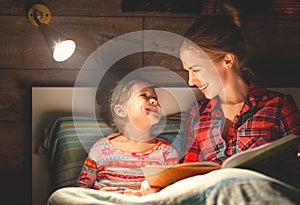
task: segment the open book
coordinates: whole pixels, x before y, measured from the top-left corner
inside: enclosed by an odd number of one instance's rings
[[[269,167],[274,165],[282,160],[292,157],[297,157],[298,145],[299,141],[299,137],[292,134],[279,139],[261,146],[238,153],[228,158],[223,162],[222,166],[216,163],[212,162],[199,162],[187,163],[170,166],[146,166],[141,168],[150,186],[161,187],[165,187],[175,182],[185,178],[201,174],[205,174],[211,171],[223,168],[243,168],[252,169],[258,171],[262,171],[269,170]]]

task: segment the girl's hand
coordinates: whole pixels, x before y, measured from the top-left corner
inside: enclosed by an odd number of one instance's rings
[[[146,195],[147,194],[159,192],[162,188],[158,187],[150,187],[147,181],[148,180],[146,180],[142,182],[140,191],[142,195]]]
[[[140,190],[128,189],[127,188],[124,192],[124,194],[129,195],[142,196],[143,195]]]
[[[112,192],[123,194],[130,195],[141,196],[143,195],[140,190],[126,188],[124,187],[103,187],[99,190],[103,191]]]
[[[125,188],[121,187],[103,187],[100,189],[101,191],[114,192],[123,194],[125,190]]]

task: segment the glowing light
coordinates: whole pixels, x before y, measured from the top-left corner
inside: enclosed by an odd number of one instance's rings
[[[68,58],[72,56],[75,50],[76,46],[75,42],[72,40],[66,40],[61,42],[56,45],[53,52],[53,56],[54,60],[59,62],[67,60]]]

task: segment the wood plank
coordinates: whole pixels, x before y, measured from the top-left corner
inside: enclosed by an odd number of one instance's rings
[[[23,105],[24,103],[24,96],[22,95],[16,95],[9,93],[5,93],[1,91],[0,94],[0,123],[1,121],[8,122],[18,122],[24,120],[25,110]],[[8,92],[12,89],[9,89],[5,91]]]
[[[274,57],[279,57],[282,59],[296,59],[299,54],[298,48],[300,48],[300,42],[298,41],[298,37],[300,34],[300,18],[284,18],[276,17],[278,18],[262,17],[244,17],[244,25],[242,29],[248,47],[250,58],[255,60],[266,59],[264,58],[270,59]],[[144,28],[149,29],[164,30],[182,35],[184,35],[185,31],[191,26],[194,18],[145,18]]]
[[[25,91],[32,86],[55,86],[53,85],[62,86],[72,86],[76,79],[79,70],[67,69],[1,69],[0,72],[1,73],[0,78],[0,88],[3,93],[8,93],[7,89],[11,89],[10,92],[13,95],[19,94],[21,91]]]
[[[20,31],[12,31],[12,27],[5,23],[2,16],[2,27],[0,36],[4,39],[1,48],[0,59],[3,67],[18,67],[22,66],[34,68],[39,68],[43,67],[48,68],[52,67],[57,68],[80,68],[89,54],[97,47],[96,45],[102,44],[115,36],[125,33],[127,29],[123,24],[123,31],[112,27],[103,29],[106,31],[92,30],[88,39],[94,39],[88,41],[82,38],[81,34],[72,32],[72,30],[82,30],[81,26],[77,26],[73,19],[72,23],[68,26],[63,26],[61,22],[65,22],[58,19],[55,25],[65,33],[70,35],[74,34],[74,40],[78,39],[78,50],[70,60],[62,63],[57,63],[53,61],[49,55],[49,51],[46,47],[41,35],[35,28],[23,26]],[[248,23],[249,26],[245,26],[246,39],[248,43],[250,58],[250,66],[257,70],[256,66],[262,62],[268,65],[265,69],[279,68],[296,60],[298,55],[299,41],[296,41],[299,31],[299,20],[288,21],[284,18],[280,24],[274,20],[266,20],[267,22],[257,25],[258,20],[253,18],[252,22]],[[163,20],[154,18],[145,18],[145,29],[161,29],[165,27],[165,30],[174,31],[178,25],[173,25],[174,19],[167,19]],[[257,38],[259,31],[264,28],[264,24],[270,21],[273,26],[272,31],[284,32],[283,36],[271,38],[271,34],[266,35],[262,35],[262,38]],[[90,20],[90,26],[99,27],[105,26],[106,19],[112,23],[119,20],[118,18],[114,20],[110,18],[101,18],[103,23],[97,23],[93,20]],[[13,17],[4,17],[12,22],[18,22],[14,26],[25,24],[24,20],[19,21]],[[183,21],[188,23],[180,23],[180,25],[186,25],[184,29],[175,32],[182,34],[187,27],[191,24],[191,19]],[[28,33],[27,37],[20,38],[21,33]],[[32,44],[35,41],[39,41],[37,45]],[[87,31],[89,34],[89,29],[82,29]],[[165,25],[172,25],[174,26],[168,27]],[[38,54],[39,58],[35,58]],[[126,25],[127,20],[124,20]],[[97,43],[98,40],[102,43]],[[19,59],[17,62],[15,59]]]
[[[174,71],[178,71],[179,72],[183,71],[182,63],[178,57],[176,57],[166,54],[158,52],[148,52],[144,54],[144,65],[147,66],[157,66]]]
[[[173,36],[177,41],[183,37],[186,31],[192,24],[194,20],[193,18],[145,18],[144,23],[144,30],[151,30],[166,31],[171,33],[161,34],[167,37],[163,37],[167,39],[170,34],[170,39],[163,42],[158,43],[151,39],[147,43],[152,44],[155,48],[154,44],[160,47],[166,47],[166,53],[156,52],[148,52],[144,54],[144,62],[145,66],[158,66],[169,69],[174,70],[182,70],[182,66],[179,58],[179,50],[180,42],[177,47],[173,41]],[[169,54],[178,49],[178,52],[174,52],[175,57]],[[176,34],[180,36],[176,39]]]
[[[147,30],[159,30],[171,32],[183,36],[186,31],[192,24],[194,20],[194,18],[167,18],[155,17],[157,18],[151,17],[146,17],[144,21],[144,29]]]
[[[99,1],[95,0],[91,0],[87,1],[83,0],[70,0],[56,1],[46,0],[41,2],[46,5],[50,10],[52,16],[105,16],[120,15],[122,14],[121,7],[121,0],[103,0]],[[27,16],[27,10],[34,4],[39,2],[33,0],[29,0],[20,2],[18,1],[4,0],[0,0],[1,7],[0,8],[0,15],[12,15]]]
[[[59,69],[39,70],[34,69],[28,70],[3,70],[2,68],[0,78],[0,122],[21,122],[26,120],[31,114],[30,107],[31,109],[31,86],[74,86],[77,79],[78,70]],[[136,65],[130,64],[130,68],[123,67],[123,64],[112,67],[113,74],[106,75],[106,81],[109,85],[115,80],[119,80],[130,72],[139,67],[141,63],[141,58],[140,60],[133,56],[133,60],[135,60]],[[150,80],[153,79],[154,83],[162,85],[178,85],[179,83],[167,73],[150,71],[145,73],[145,74]],[[91,86],[91,78],[95,72],[87,73],[81,78],[81,86]],[[124,68],[123,69],[118,70],[118,68]],[[185,71],[182,75],[186,75]]]
[[[267,66],[261,66],[256,68],[258,68],[255,72],[255,81],[259,84],[266,87],[300,87],[299,75],[299,71],[295,70],[296,67],[291,68],[283,65],[282,66],[281,68],[277,68],[273,70],[272,69],[268,70],[267,69],[266,70]],[[272,67],[275,68],[275,67],[276,66]]]
[[[30,147],[29,138],[28,137],[30,132],[23,123],[5,123],[1,122],[0,125],[1,132],[0,135],[0,157],[1,161],[6,163],[1,163],[0,168],[2,171],[0,172],[15,173],[19,173],[17,174],[25,173],[27,168],[30,168],[29,159],[29,155],[28,148]]]
[[[0,70],[1,73],[0,78],[0,122],[20,122],[30,118],[31,114],[31,86],[73,86],[77,76],[78,70]]]
[[[28,205],[32,203],[30,198],[31,194],[30,179],[30,175],[26,173],[20,173],[22,172],[18,173],[2,173],[0,174],[0,178],[2,185],[0,188],[0,198],[1,204],[19,205],[20,204]]]
[[[265,86],[299,87],[300,83],[297,75],[298,65],[298,61],[300,46],[299,38],[300,34],[300,18],[260,18],[250,17],[246,19],[243,30],[247,46],[249,57],[249,67],[255,72],[257,82]]]
[[[117,36],[142,29],[142,18],[127,18],[93,17],[53,17],[49,25],[52,28],[62,33],[75,41],[77,45],[76,51],[71,58],[64,62],[56,62],[52,60],[50,52],[41,34],[36,27],[30,24],[28,20],[22,17],[8,16],[0,16],[0,38],[2,39],[0,45],[0,68],[33,68],[37,69],[44,68],[65,68],[80,69],[83,64],[90,55],[101,45]]]
[[[300,47],[300,42],[298,39],[300,35],[300,18],[281,18],[259,17],[247,17],[243,29],[248,50],[249,58],[249,66],[254,72],[256,76],[255,80],[263,86],[270,86],[299,87],[299,80],[296,74],[298,69],[298,59]],[[183,19],[169,18],[145,18],[144,28],[149,29],[166,30],[183,36],[184,33],[193,22],[190,18]],[[145,65],[156,65],[167,68],[172,68],[175,70],[181,70],[182,67],[178,60],[163,54],[154,52],[145,54]]]
[[[249,54],[249,59],[250,63],[255,64],[262,62],[266,62],[270,64],[270,67],[279,63],[283,64],[287,63],[292,62],[299,57],[300,43],[299,39],[300,33],[300,18],[247,18],[244,24],[243,32],[245,37]]]
[[[49,0],[45,0],[41,2],[46,4],[50,11],[53,16],[91,16],[95,17],[112,16],[140,16],[173,16],[177,17],[196,16],[195,14],[182,13],[162,12],[155,11],[151,12],[122,12],[122,0],[88,0],[90,1],[82,0],[65,0],[57,1]],[[27,11],[31,6],[33,4],[37,2],[33,0],[22,1],[22,2],[7,0],[0,0],[0,15],[10,15],[27,16]]]

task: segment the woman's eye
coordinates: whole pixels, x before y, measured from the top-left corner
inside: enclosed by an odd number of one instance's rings
[[[199,67],[193,67],[192,70],[194,72],[200,72],[202,69]]]

